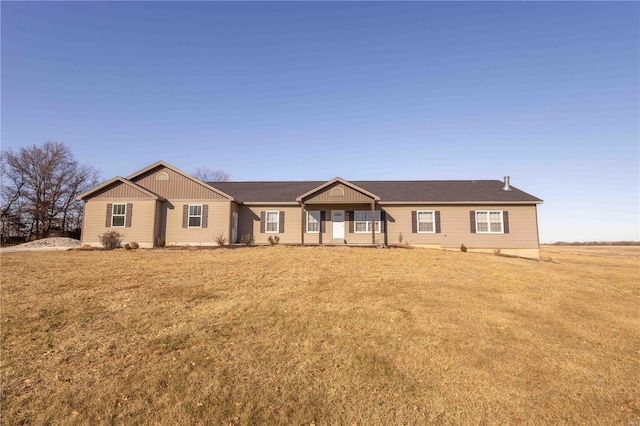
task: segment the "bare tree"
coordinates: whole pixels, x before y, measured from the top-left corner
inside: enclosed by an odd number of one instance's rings
[[[199,166],[191,175],[202,181],[207,182],[228,182],[230,178],[230,174],[229,173],[219,169],[213,170],[206,166]]]
[[[5,224],[18,223],[28,228],[29,239],[48,236],[51,230],[69,231],[78,224],[77,218],[81,216],[81,203],[75,200],[76,196],[97,183],[99,174],[93,167],[79,164],[74,158],[70,150],[65,144],[57,142],[47,142],[40,146],[35,145],[22,148],[17,152],[8,149],[2,153],[2,187],[0,192],[3,235],[5,235]]]

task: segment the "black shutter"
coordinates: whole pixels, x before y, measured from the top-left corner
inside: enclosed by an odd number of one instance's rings
[[[347,216],[349,223],[349,233],[354,233],[354,222],[355,218],[354,211],[347,211]]]
[[[265,233],[266,211],[261,211],[260,226],[260,233]]]
[[[321,233],[326,233],[326,211],[321,211],[320,214],[321,230],[320,228]]]
[[[476,220],[475,211],[470,211],[470,232],[472,233],[476,233]]]
[[[510,233],[509,232],[509,220],[508,211],[503,211],[503,232],[506,234]]]
[[[132,217],[132,212],[133,204],[131,203],[127,203],[126,206],[125,226],[126,227],[131,227]]]
[[[284,211],[280,211],[279,214],[279,233],[284,233],[285,231],[284,225],[285,217],[285,213]]]
[[[106,218],[105,227],[109,228],[112,224],[111,225],[112,209],[112,205],[110,202],[108,205],[107,203]]]
[[[412,211],[411,214],[412,229],[412,233],[417,233],[417,211]]]
[[[206,204],[202,206],[202,212],[201,227],[203,228],[207,228],[208,226],[208,205]]]
[[[183,204],[183,213],[182,224],[182,228],[188,228],[188,219],[189,209],[189,205],[185,204],[184,206]]]
[[[441,224],[440,211],[435,211],[435,232],[437,233],[441,233]]]
[[[380,233],[385,233],[386,223],[386,212],[382,210],[381,209],[380,215],[381,227],[380,231],[382,232]]]

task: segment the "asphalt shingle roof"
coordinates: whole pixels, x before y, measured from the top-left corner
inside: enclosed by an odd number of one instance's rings
[[[503,190],[504,183],[499,180],[466,180],[464,181],[348,181],[351,183],[379,196],[381,202],[521,202],[541,203],[542,200],[512,186],[510,191]],[[297,197],[313,189],[326,183],[325,181],[267,181],[265,182],[209,182],[210,185],[232,196],[237,200],[243,202],[295,202]]]

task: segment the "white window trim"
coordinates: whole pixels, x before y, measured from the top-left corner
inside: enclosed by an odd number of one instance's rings
[[[266,211],[265,214],[265,223],[264,225],[265,233],[270,233],[275,234],[279,233],[280,212],[278,211]],[[276,215],[276,220],[275,222],[276,226],[276,230],[274,231],[269,231],[268,228],[268,224],[270,223],[274,223],[273,221],[269,223],[269,214],[271,213],[275,213]]]
[[[111,227],[116,228],[122,228],[126,227],[126,211],[127,207],[126,203],[113,203],[112,206],[111,223]],[[115,214],[115,206],[118,206],[116,205],[120,205],[124,206],[124,213],[122,214]],[[123,224],[121,225],[114,225],[114,218],[117,217],[122,217],[123,219]]]
[[[416,223],[417,233],[436,233],[436,224],[435,211],[433,210],[418,210],[416,213]],[[433,226],[432,231],[421,231],[420,228],[420,213],[431,213],[432,215],[432,222]],[[424,223],[430,223],[428,222],[421,222]]]
[[[312,234],[319,233],[320,233],[321,223],[321,215],[320,211],[307,211],[306,214],[306,233]],[[310,223],[309,218],[310,216],[317,220],[318,229],[314,231],[310,230],[309,227]]]
[[[371,234],[371,211],[354,211],[354,219],[353,217],[354,225],[354,233],[367,234],[365,233]],[[381,211],[376,209],[375,214],[375,225],[376,229],[375,233],[380,233],[381,227]],[[367,214],[369,218],[364,220],[357,220],[356,222],[356,217],[358,213],[362,213]],[[357,231],[357,223],[365,223],[365,231]]]
[[[188,211],[187,224],[188,228],[202,228],[203,212],[203,205],[201,204],[189,204]],[[200,225],[198,226],[192,226],[190,225],[191,221],[189,220],[193,217],[199,217],[200,219]],[[201,207],[200,208],[200,215],[192,215],[191,212],[191,207],[195,207],[197,206]]]
[[[485,234],[504,234],[504,218],[502,210],[475,210],[476,224],[476,233]],[[499,213],[500,219],[500,225],[501,231],[491,231],[491,220],[490,222],[491,213]],[[478,220],[478,213],[487,213],[487,222],[481,222],[487,224],[487,231],[480,231],[478,224],[480,223]],[[496,223],[498,222],[493,222]]]

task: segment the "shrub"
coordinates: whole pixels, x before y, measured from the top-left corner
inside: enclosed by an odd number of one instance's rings
[[[139,248],[139,244],[136,242],[132,242],[131,241],[130,246],[133,249],[137,249]]]
[[[214,240],[217,244],[219,246],[224,246],[227,242],[226,238],[225,238],[223,233],[220,233],[215,236],[214,235]]]
[[[277,236],[269,236],[268,240],[271,246],[272,245],[276,245],[278,244],[280,239],[279,236],[275,235]]]
[[[251,234],[245,234],[241,236],[240,241],[243,244],[247,246],[253,245],[255,241],[254,236]]]
[[[494,255],[499,256],[501,255],[501,249],[494,249],[493,251]]]
[[[399,244],[402,244],[403,240],[403,234],[401,233],[400,232],[398,238]]]
[[[129,243],[125,243],[124,248],[125,250],[129,250],[131,249],[131,245]]]
[[[467,247],[463,244],[461,244],[460,249],[463,252],[467,252]]]
[[[120,247],[122,241],[123,235],[116,231],[112,230],[107,231],[98,237],[101,243],[105,249],[111,250]]]

